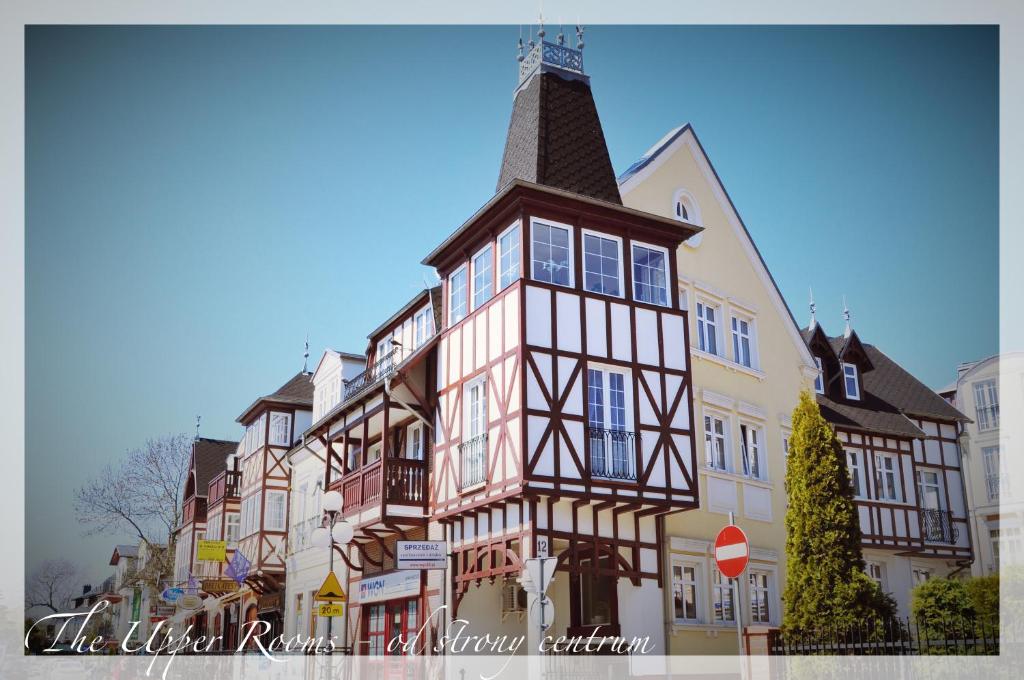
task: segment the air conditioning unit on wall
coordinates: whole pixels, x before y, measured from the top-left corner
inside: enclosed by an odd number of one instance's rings
[[[521,620],[526,611],[526,593],[516,580],[512,579],[508,579],[504,581],[502,589],[502,621],[504,622],[508,616],[515,616],[517,620]]]

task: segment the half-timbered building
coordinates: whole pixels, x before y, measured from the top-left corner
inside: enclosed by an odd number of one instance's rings
[[[930,577],[943,577],[969,569],[973,558],[962,464],[958,437],[967,418],[876,347],[862,342],[848,322],[843,335],[830,337],[816,320],[802,332],[821,372],[813,387],[823,416],[833,426],[843,448],[858,510],[867,573],[895,598],[902,614],[908,614],[911,588]]]

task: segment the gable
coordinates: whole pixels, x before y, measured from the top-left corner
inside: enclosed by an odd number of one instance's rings
[[[702,280],[728,281],[729,294],[743,295],[760,291],[768,306],[775,312],[790,346],[799,356],[805,374],[812,378],[816,371],[816,365],[800,333],[799,328],[777,285],[691,126],[686,125],[671,132],[620,177],[620,191],[625,205],[674,219],[675,199],[682,189],[696,204],[690,218],[705,228],[699,243],[689,241],[679,249],[680,276],[700,286]],[[761,316],[765,315],[770,309],[758,309]]]

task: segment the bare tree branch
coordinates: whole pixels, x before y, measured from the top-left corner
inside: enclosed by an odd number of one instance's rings
[[[45,560],[30,575],[26,584],[25,595],[26,610],[36,607],[46,608],[55,613],[63,613],[70,610],[73,597],[78,593],[80,574],[77,566],[67,560]]]
[[[80,523],[86,526],[87,534],[128,532],[151,544],[157,545],[165,543],[181,518],[181,493],[187,476],[192,439],[188,434],[166,436],[148,440],[143,447],[129,451],[123,461],[116,467],[107,466],[98,475],[76,491],[76,506]]]

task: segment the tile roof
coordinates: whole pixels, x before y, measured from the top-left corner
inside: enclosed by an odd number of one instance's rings
[[[194,443],[193,462],[196,479],[195,496],[207,497],[209,482],[219,474],[226,469],[225,464],[227,456],[236,453],[238,441],[219,440],[204,438],[197,438]]]
[[[553,187],[618,204],[622,203],[596,106],[588,81],[584,79],[568,79],[554,73],[546,72],[535,75],[516,93],[497,188],[499,192],[512,180],[518,179]]]
[[[280,387],[273,393],[260,397],[247,407],[237,419],[237,422],[243,423],[248,420],[248,417],[259,404],[263,401],[301,406],[312,407],[314,389],[311,378],[312,374],[308,372],[300,371]]]

